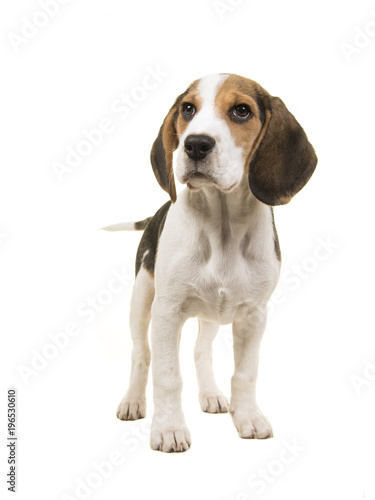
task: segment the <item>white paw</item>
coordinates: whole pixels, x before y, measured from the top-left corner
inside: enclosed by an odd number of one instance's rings
[[[258,410],[250,412],[248,411],[238,411],[231,408],[230,412],[232,416],[234,424],[240,437],[246,439],[265,439],[273,437],[272,427],[265,416]]]
[[[199,400],[202,411],[209,413],[224,413],[228,412],[229,404],[227,400],[224,395],[220,394],[217,395],[213,394],[205,394],[199,396]]]
[[[116,412],[117,417],[121,420],[135,420],[140,419],[145,417],[146,413],[146,403],[145,399],[135,399],[129,398],[125,396],[119,405],[117,409],[117,414]]]
[[[152,449],[157,451],[168,452],[166,453],[175,452],[182,452],[187,451],[190,447],[191,443],[191,439],[189,431],[186,427],[176,428],[165,428],[151,427],[151,437],[150,444]]]

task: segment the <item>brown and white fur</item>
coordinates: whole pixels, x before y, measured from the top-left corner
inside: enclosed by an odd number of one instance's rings
[[[314,171],[317,161],[314,150],[301,127],[279,98],[273,97],[254,81],[233,74],[213,74],[196,81],[176,100],[166,117],[151,151],[152,167],[159,183],[169,194],[172,201],[165,204],[153,217],[139,223],[110,226],[106,230],[145,229],[137,254],[136,277],[131,303],[130,326],[134,344],[129,388],[118,408],[117,417],[123,420],[132,420],[145,417],[146,408],[145,393],[151,357],[153,373],[154,412],[151,430],[151,448],[165,452],[184,451],[190,447],[191,439],[181,407],[182,382],[179,365],[179,346],[182,327],[189,317],[198,317],[199,333],[195,349],[195,359],[199,389],[199,399],[202,410],[211,413],[229,412],[241,438],[267,438],[272,436],[272,428],[256,403],[256,385],[260,344],[266,324],[266,307],[279,278],[280,256],[277,235],[274,224],[272,206],[287,203],[306,183]],[[212,344],[220,325],[232,323],[235,368],[231,383],[230,405],[215,382],[211,364]],[[188,187],[177,196],[172,165],[173,152],[177,149],[175,174],[180,182]],[[151,352],[148,341],[148,329],[151,319]]]

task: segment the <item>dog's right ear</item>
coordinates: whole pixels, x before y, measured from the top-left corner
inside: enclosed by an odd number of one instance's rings
[[[179,141],[177,134],[176,125],[180,103],[182,99],[188,91],[186,91],[178,97],[166,116],[160,129],[157,137],[153,144],[150,157],[153,170],[156,178],[159,184],[169,195],[172,201],[175,202],[177,198],[173,169],[173,153],[176,149],[178,147]]]

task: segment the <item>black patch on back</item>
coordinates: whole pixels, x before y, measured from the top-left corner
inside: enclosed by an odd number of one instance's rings
[[[137,231],[141,231],[145,229],[145,228],[152,218],[153,217],[149,217],[145,219],[141,221],[139,221],[134,223],[134,229]]]
[[[279,261],[281,262],[281,250],[280,248],[278,236],[275,223],[274,215],[274,211],[272,207],[270,207],[271,209],[272,219],[274,235],[274,246],[276,255]]]
[[[136,267],[135,271],[137,275],[141,266],[142,266],[154,276],[154,271],[157,249],[160,236],[162,232],[167,214],[172,202],[168,201],[158,210],[148,223],[146,227],[137,250],[136,261]],[[144,257],[145,251],[147,253]]]

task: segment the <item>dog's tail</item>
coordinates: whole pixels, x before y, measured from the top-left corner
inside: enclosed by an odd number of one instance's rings
[[[110,225],[103,228],[101,229],[108,231],[143,231],[146,227],[149,222],[152,218],[153,217],[149,217],[141,221],[133,222],[127,222]]]

